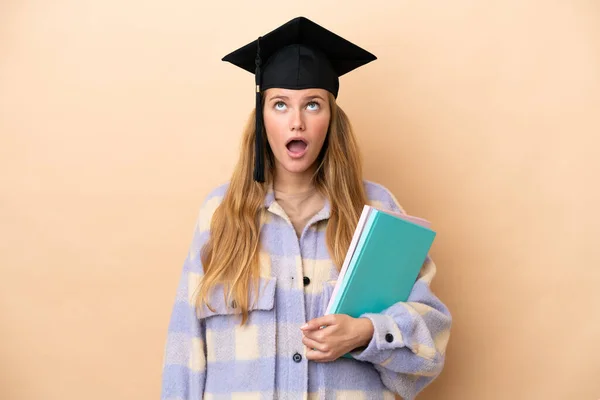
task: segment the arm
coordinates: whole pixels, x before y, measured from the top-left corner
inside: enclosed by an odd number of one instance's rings
[[[206,212],[201,211],[194,232],[193,239],[184,263],[170,320],[164,354],[162,376],[161,400],[181,400],[203,398],[206,367],[206,357],[204,325],[203,320],[197,318],[194,306],[194,292],[199,282],[203,270],[200,259],[200,251],[208,236],[207,225],[205,219]]]
[[[429,285],[435,273],[435,265],[432,260],[427,259],[407,302],[400,302],[377,314],[365,314],[358,318],[340,314],[328,315],[311,320],[301,328],[304,334],[303,343],[308,347],[306,355],[309,360],[321,362],[330,362],[349,352],[357,360],[372,363],[380,375],[386,387],[406,399],[412,399],[440,373],[444,364],[444,355],[449,336],[451,320],[448,310],[429,289]]]
[[[431,290],[430,285],[436,273],[436,265],[428,256],[407,301],[398,303],[378,314],[366,314],[361,317],[369,319],[373,325],[373,335],[366,348],[352,353],[356,359],[372,363],[379,372],[383,382],[389,389],[399,394],[406,399],[413,399],[422,389],[433,381],[441,372],[445,361],[445,351],[449,339],[452,320],[449,310],[435,295]],[[385,189],[384,199],[380,205],[394,212],[406,214],[392,193]]]
[[[370,319],[374,328],[373,336],[364,350],[351,353],[357,360],[371,362],[379,372],[383,382],[388,388],[406,399],[412,399],[441,373],[445,359],[445,351],[449,337],[451,324],[451,317],[447,307],[430,291],[430,283],[435,274],[436,268],[432,260],[428,258],[411,293],[407,302],[400,302],[378,314],[366,314],[361,316]]]

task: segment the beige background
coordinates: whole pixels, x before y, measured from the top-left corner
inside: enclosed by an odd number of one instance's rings
[[[444,373],[422,394],[421,399],[598,399],[600,395],[600,245],[598,134],[600,130],[600,4],[596,1],[429,1],[261,2],[260,6],[242,1],[150,1],[0,0],[0,399],[158,399],[163,345],[178,277],[201,199],[212,187],[227,180],[236,159],[240,133],[254,100],[253,76],[219,60],[226,53],[297,15],[305,15],[374,52],[380,60],[341,79],[340,103],[352,118],[364,153],[367,177],[389,187],[409,212],[432,220],[439,234],[432,253],[440,268],[434,287],[455,317]]]

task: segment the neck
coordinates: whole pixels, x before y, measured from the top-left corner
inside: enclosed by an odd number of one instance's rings
[[[294,194],[306,192],[312,190],[314,186],[313,180],[314,168],[310,168],[302,173],[293,173],[288,171],[283,168],[278,166],[275,171],[274,178],[274,183],[273,185],[275,190],[289,194]]]

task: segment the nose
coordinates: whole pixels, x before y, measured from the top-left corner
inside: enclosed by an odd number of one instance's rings
[[[303,131],[305,128],[303,117],[301,110],[296,110],[293,112],[289,114],[291,114],[290,119],[290,127],[291,131]]]

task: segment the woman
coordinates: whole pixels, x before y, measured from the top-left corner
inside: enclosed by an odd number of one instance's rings
[[[392,194],[382,186],[362,179],[359,153],[349,120],[336,102],[339,86],[338,77],[376,58],[371,54],[305,18],[297,18],[223,58],[255,74],[257,86],[256,107],[245,130],[241,154],[231,180],[208,195],[201,208],[188,257],[185,262],[169,328],[163,371],[163,399],[394,399],[394,393],[410,400],[442,371],[451,322],[450,313],[428,287],[436,271],[433,261],[426,259],[408,302],[400,302],[379,314],[367,314],[357,318],[341,315],[323,315],[364,204],[368,203],[394,212],[403,212]],[[349,352],[352,358],[339,358]]]

